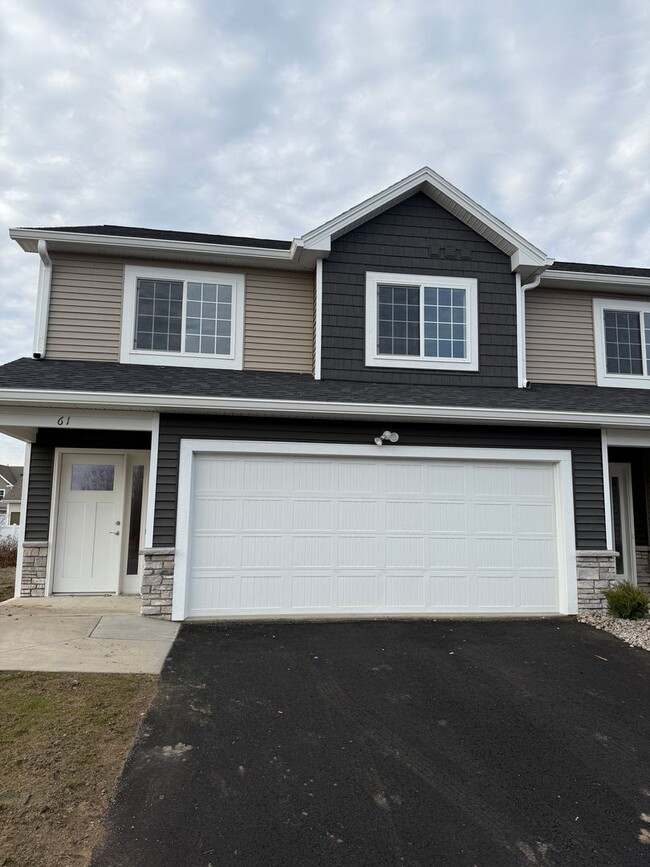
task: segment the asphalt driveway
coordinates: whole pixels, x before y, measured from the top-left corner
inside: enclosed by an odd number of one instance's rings
[[[516,865],[632,867],[650,863],[650,653],[632,649],[606,633],[569,621],[376,622],[185,625],[163,669],[160,691],[127,765],[110,810],[107,840],[92,862],[95,867],[223,867],[227,865],[391,867],[494,867]]]

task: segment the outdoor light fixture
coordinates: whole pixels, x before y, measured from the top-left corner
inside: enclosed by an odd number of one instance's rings
[[[399,439],[399,435],[395,432],[387,431],[383,431],[383,434],[374,438],[375,445],[382,446],[384,442],[397,443]]]

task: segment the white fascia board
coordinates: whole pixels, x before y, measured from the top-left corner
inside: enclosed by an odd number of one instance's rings
[[[45,428],[111,430],[151,431],[157,419],[157,413],[150,411],[130,411],[126,412],[94,411],[99,407],[91,407],[87,403],[88,409],[72,409],[72,401],[67,401],[67,411],[62,414],[63,402],[50,401],[51,411],[43,403],[31,402],[14,403],[14,405],[4,405],[0,399],[0,430],[6,431],[15,428],[19,430]]]
[[[563,271],[547,271],[542,275],[541,282],[542,288],[546,286],[551,287],[559,286],[563,287],[567,284],[577,284],[577,288],[592,289],[596,288],[610,290],[617,287],[624,292],[650,290],[650,277],[627,275],[609,274]]]
[[[14,228],[9,230],[10,238],[18,243],[26,252],[35,252],[37,243],[42,240],[60,244],[81,245],[91,247],[108,247],[115,248],[115,253],[122,252],[126,255],[137,253],[154,255],[158,252],[189,254],[227,258],[257,259],[290,264],[299,262],[303,259],[304,245],[301,239],[294,239],[289,250],[270,248],[182,241],[165,239],[153,239],[114,235],[92,234],[46,230]]]
[[[517,233],[441,176],[427,166],[419,170],[302,236],[301,240],[307,249],[329,250],[332,239],[372,218],[389,207],[421,190],[434,199],[434,193],[438,193],[453,202],[466,216],[474,219],[486,229],[492,231],[502,240],[504,249],[511,258],[518,252],[523,269],[546,267],[552,260],[542,251]],[[513,264],[513,269],[520,266]]]
[[[3,403],[26,407],[40,407],[137,410],[159,412],[224,413],[303,417],[344,418],[399,419],[407,421],[463,421],[467,423],[480,423],[545,424],[562,426],[607,427],[638,429],[650,429],[650,414],[623,414],[540,410],[380,404],[267,399],[200,397],[169,395],[66,391],[51,391],[0,389],[0,419],[5,426]],[[110,411],[103,418],[110,418]]]

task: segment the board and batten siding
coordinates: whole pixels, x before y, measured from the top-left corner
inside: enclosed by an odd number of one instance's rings
[[[112,258],[52,254],[52,276],[46,354],[51,359],[84,359],[96,361],[119,361],[124,266],[122,261]]]
[[[137,260],[124,260],[114,258],[54,254],[46,354],[52,359],[82,359],[119,362],[124,272],[124,264],[138,264]],[[247,268],[244,339],[244,369],[311,373],[313,365],[314,327],[314,276],[311,272],[271,271]],[[187,270],[184,263],[164,262],[160,267]],[[147,260],[139,263],[149,267],[161,264]]]

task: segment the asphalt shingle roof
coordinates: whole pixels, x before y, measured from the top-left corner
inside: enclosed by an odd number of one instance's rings
[[[91,226],[23,227],[39,231],[51,231],[73,233],[162,240],[175,240],[183,242],[193,242],[207,244],[245,246],[273,249],[289,250],[292,242],[283,240],[253,238],[249,237],[167,230],[109,225],[95,225]]]
[[[628,276],[650,277],[650,268],[644,268],[583,263],[557,261],[547,270],[554,271],[563,271],[587,273],[598,274],[606,274]]]
[[[625,414],[650,414],[650,389],[621,389],[582,385],[533,384],[529,389],[414,385],[389,385],[354,381],[314,380],[310,374],[217,370],[82,361],[22,358],[0,367],[0,389],[77,391],[176,396],[363,403],[470,408],[536,410]]]

